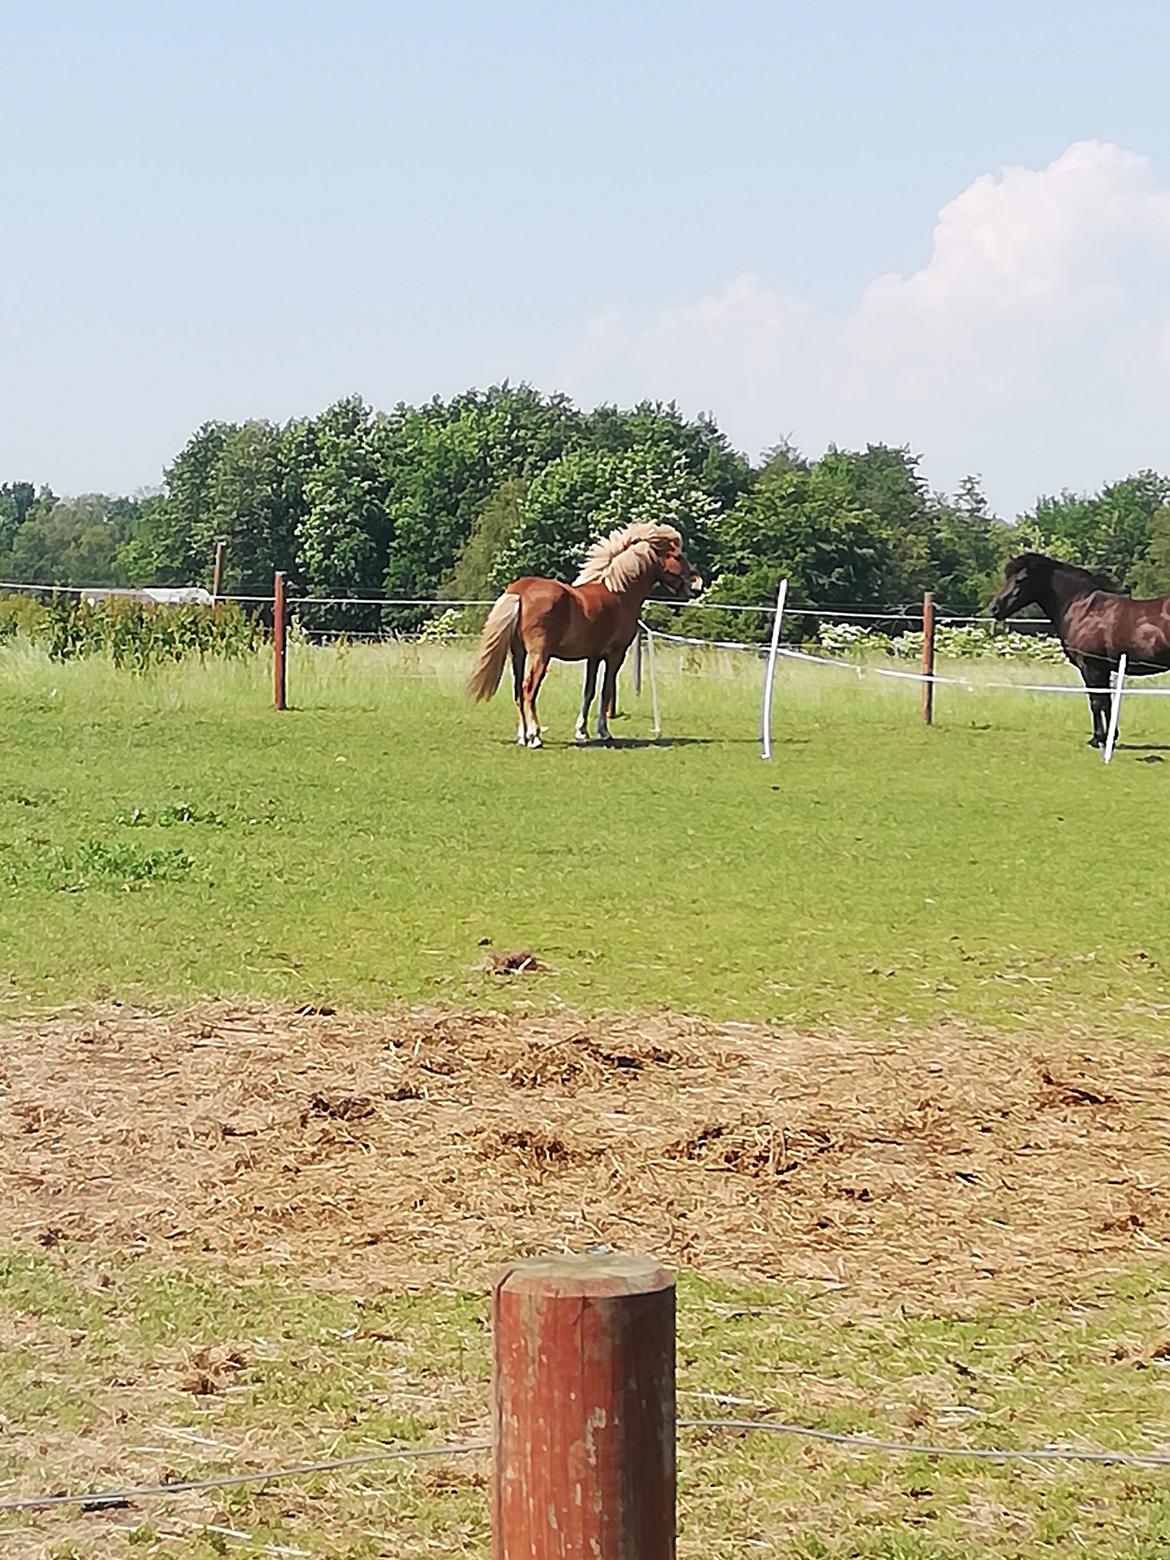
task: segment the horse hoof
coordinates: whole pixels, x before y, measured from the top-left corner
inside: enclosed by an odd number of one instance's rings
[[[574,741],[578,746],[587,745],[589,741],[589,737],[587,732],[578,731],[574,733]]]
[[[543,746],[542,741],[539,735],[536,735],[530,739],[527,745],[532,749],[539,749]]]

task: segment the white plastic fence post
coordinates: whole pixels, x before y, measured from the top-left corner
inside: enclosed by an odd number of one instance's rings
[[[1111,762],[1117,738],[1120,708],[1128,657],[1123,653],[1119,658],[1118,668],[1115,674],[1107,736],[1103,756],[1106,765]]]
[[[661,735],[661,729],[654,652],[654,635],[648,626],[644,625],[646,640],[646,660],[650,686],[652,710],[652,735],[656,741]]]
[[[774,681],[781,627],[788,588],[788,581],[785,577],[779,584],[769,655],[766,668],[761,716],[761,734],[762,756],[766,761],[772,758],[771,723]]]

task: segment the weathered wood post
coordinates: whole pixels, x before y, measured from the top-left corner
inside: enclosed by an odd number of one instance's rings
[[[226,540],[221,539],[216,542],[214,558],[211,594],[214,602],[218,601],[222,591],[223,574],[226,550],[227,545]]]
[[[933,705],[935,661],[935,619],[933,593],[928,591],[924,593],[922,618],[923,628],[922,667],[924,679],[922,685],[921,711],[923,721],[929,725],[933,723]]]
[[[287,708],[286,652],[287,648],[287,618],[285,594],[286,573],[282,571],[277,571],[274,580],[273,629],[274,673],[274,706],[280,712]]]
[[[493,1294],[493,1560],[672,1560],[675,1555],[675,1293],[673,1277],[652,1260],[617,1254],[597,1257],[563,1257],[525,1261],[503,1272]]]

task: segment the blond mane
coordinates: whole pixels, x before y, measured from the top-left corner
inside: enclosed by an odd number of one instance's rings
[[[659,554],[672,547],[681,549],[682,535],[673,527],[665,524],[639,523],[615,530],[590,548],[574,584],[600,583],[611,591],[620,592],[630,587],[652,569]]]

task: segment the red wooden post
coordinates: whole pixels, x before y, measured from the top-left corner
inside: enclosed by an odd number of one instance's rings
[[[929,725],[933,723],[933,704],[935,660],[935,621],[933,593],[928,591],[924,594],[922,619],[923,625],[922,667],[924,678],[922,685],[921,713],[923,721]]]
[[[287,619],[285,599],[286,572],[277,571],[274,580],[273,635],[274,665],[274,705],[279,712],[287,708],[286,654],[287,644]]]
[[[521,1262],[500,1276],[493,1295],[493,1437],[494,1443],[493,1560],[675,1560],[675,1294],[673,1278],[653,1260],[609,1254],[602,1257],[562,1257]]]

